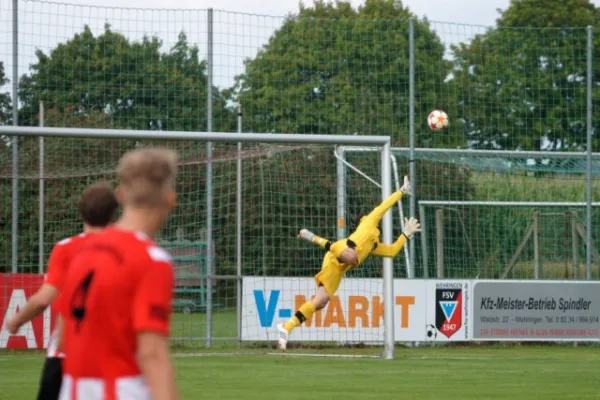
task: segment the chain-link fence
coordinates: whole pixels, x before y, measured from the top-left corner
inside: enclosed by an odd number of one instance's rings
[[[414,20],[407,10],[388,2],[358,10],[321,4],[289,17],[272,17],[213,10],[163,10],[80,6],[49,2],[0,0],[0,125],[43,126],[174,131],[252,132],[318,134],[389,135],[396,147],[399,175],[410,175],[415,187],[415,198],[405,204],[405,213],[421,217],[427,233],[410,244],[415,277],[485,277],[599,279],[596,240],[599,234],[598,187],[592,183],[600,172],[598,128],[600,108],[592,89],[598,86],[600,36],[590,28],[499,28]],[[83,186],[100,179],[112,180],[114,167],[121,153],[140,144],[132,140],[52,139],[41,149],[39,140],[2,138],[0,159],[0,272],[42,272],[53,242],[76,233],[80,228],[74,204]],[[244,275],[311,276],[317,270],[320,253],[292,244],[296,229],[311,227],[327,237],[336,237],[336,205],[327,195],[335,196],[336,174],[332,148],[258,146],[245,150],[242,183],[253,197],[244,199]],[[206,145],[190,143],[175,146],[182,156],[181,206],[170,221],[161,241],[171,249],[187,280],[179,288],[178,309],[185,313],[205,310],[207,293],[214,297],[213,306],[228,311],[226,318],[234,318],[236,289],[234,281],[207,279],[206,248],[214,249],[216,274],[234,274],[237,149],[228,146],[214,148],[214,167],[208,175]],[[378,191],[358,175],[346,171],[347,220],[378,202]],[[380,172],[377,156],[354,152],[347,160],[374,177]],[[444,109],[451,118],[446,131],[431,131],[425,120],[433,109]],[[375,276],[380,265],[372,263],[356,276]],[[405,277],[405,259],[395,260],[396,277]],[[204,324],[197,331],[179,332],[185,337],[205,337]],[[238,337],[231,324],[225,333],[215,329],[215,336]],[[18,92],[11,92],[18,76]]]

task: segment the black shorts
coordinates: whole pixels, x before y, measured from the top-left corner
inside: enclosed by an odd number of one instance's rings
[[[58,400],[62,381],[62,358],[48,357],[44,364],[37,400]]]

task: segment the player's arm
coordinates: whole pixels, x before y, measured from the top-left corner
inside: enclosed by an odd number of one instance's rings
[[[58,290],[50,284],[44,283],[36,293],[32,296],[29,299],[23,308],[11,317],[7,323],[7,328],[11,334],[16,334],[22,325],[43,313],[46,308],[49,307],[58,294]]]
[[[137,287],[133,304],[134,328],[137,334],[137,355],[140,368],[147,383],[153,400],[173,400],[178,398],[175,382],[174,371],[169,352],[168,342],[171,311],[171,304],[174,280],[172,266],[167,262],[153,262],[146,270]]]
[[[385,213],[405,195],[410,195],[410,184],[407,177],[404,177],[404,184],[399,191],[395,192],[374,209],[366,217],[368,221],[374,223],[376,226],[380,221]]]
[[[371,254],[376,256],[385,257],[395,257],[398,253],[401,250],[408,240],[406,236],[402,233],[398,239],[392,244],[386,244],[379,242],[376,247]]]
[[[298,234],[298,238],[302,239],[319,246],[327,250],[329,250],[331,243],[330,241],[324,238],[318,236],[310,231],[306,229],[302,229]]]
[[[414,217],[409,219],[405,219],[404,231],[396,241],[392,244],[378,243],[376,248],[372,252],[373,255],[383,257],[395,257],[398,253],[404,246],[409,239],[416,233],[421,231],[420,223]]]
[[[62,286],[64,276],[64,272],[67,262],[67,258],[64,250],[64,246],[59,244],[54,247],[49,260],[48,273],[46,280],[34,295],[30,297],[24,307],[11,318],[7,323],[7,328],[11,334],[16,334],[22,325],[43,313],[45,309],[49,307],[59,293]]]
[[[140,368],[150,389],[152,400],[174,400],[178,398],[175,382],[174,369],[171,360],[169,351],[168,336],[159,333],[151,332],[140,332],[137,337],[138,357]]]

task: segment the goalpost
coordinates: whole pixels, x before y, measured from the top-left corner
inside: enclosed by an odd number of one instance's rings
[[[173,335],[177,341],[205,341],[207,347],[217,340],[276,340],[274,317],[285,318],[296,307],[291,297],[285,305],[275,299],[286,287],[306,296],[301,287],[290,287],[290,282],[309,282],[320,267],[323,251],[297,240],[294,235],[304,226],[332,239],[341,232],[339,223],[340,187],[335,185],[332,146],[367,146],[379,150],[378,177],[379,195],[357,191],[362,206],[369,207],[392,194],[391,139],[386,136],[367,136],[151,131],[69,128],[45,128],[0,126],[0,137],[45,138],[46,225],[52,226],[45,238],[46,244],[79,230],[79,224],[72,203],[85,185],[98,180],[115,181],[114,169],[119,158],[125,151],[145,145],[164,145],[176,150],[180,156],[180,173],[178,181],[180,204],[160,238],[174,254],[177,294],[190,301],[174,317]],[[347,279],[350,292],[365,290],[370,298],[365,302],[351,295],[338,302],[359,301],[355,304],[339,304],[321,321],[315,320],[312,328],[301,341],[369,342],[383,344],[383,358],[394,358],[394,313],[382,311],[394,309],[393,265],[391,259],[383,258],[381,264],[384,273],[364,270],[365,275]],[[19,185],[35,187],[40,178],[35,157],[24,157]],[[389,211],[382,220],[382,242],[392,243],[392,215]],[[243,293],[245,278],[254,278],[264,290]],[[235,310],[235,333],[217,311],[229,316]],[[261,312],[269,313],[270,324],[263,325]],[[37,146],[37,141],[24,141],[23,149]],[[354,314],[335,315],[351,305]],[[216,330],[232,332],[221,337],[214,335]],[[21,204],[35,201],[24,198]]]

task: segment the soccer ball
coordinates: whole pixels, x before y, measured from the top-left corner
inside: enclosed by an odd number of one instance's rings
[[[434,131],[440,131],[446,129],[449,123],[448,116],[444,111],[440,110],[434,110],[429,114],[428,119],[428,124],[430,128]]]
[[[438,332],[435,326],[431,324],[428,324],[426,327],[426,336],[428,340],[435,340]]]

